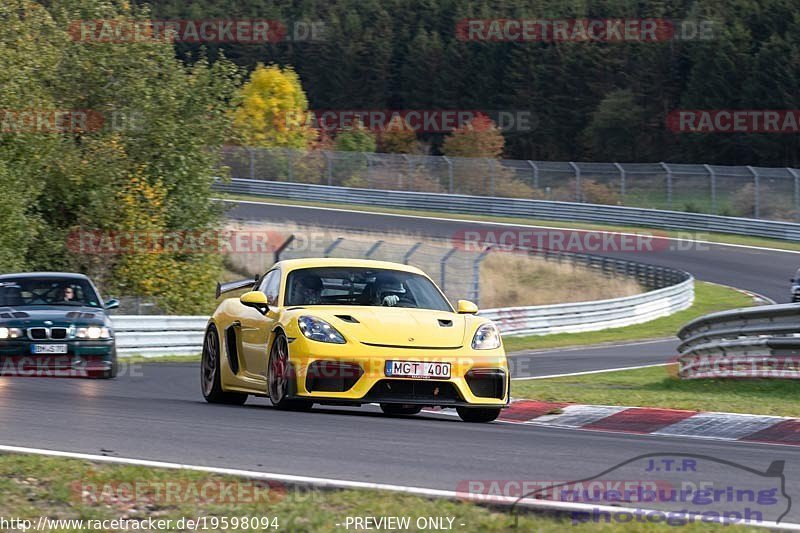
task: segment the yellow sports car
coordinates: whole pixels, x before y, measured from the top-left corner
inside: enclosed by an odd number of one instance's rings
[[[342,405],[380,404],[384,413],[391,415],[414,415],[426,406],[455,407],[463,421],[484,422],[495,420],[509,399],[509,368],[498,329],[491,321],[477,316],[477,306],[462,299],[455,310],[434,282],[420,270],[406,265],[378,261],[328,258],[279,261],[263,277],[218,286],[218,294],[253,287],[239,298],[225,298],[211,318],[205,335],[201,369],[202,392],[208,403],[244,404],[249,394],[268,397],[277,409],[308,409],[315,403]]]

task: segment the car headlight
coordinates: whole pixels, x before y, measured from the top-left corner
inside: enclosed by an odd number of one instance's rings
[[[13,339],[22,337],[23,333],[21,329],[17,328],[0,327],[0,340]]]
[[[341,333],[337,331],[334,327],[327,322],[321,319],[309,316],[302,316],[298,318],[298,325],[301,331],[306,338],[317,341],[322,342],[342,344],[346,342]]]
[[[83,327],[77,328],[75,336],[77,338],[94,340],[101,339],[107,339],[111,338],[110,331],[108,327],[93,326]]]
[[[472,342],[472,348],[478,350],[487,350],[499,348],[501,344],[500,335],[496,326],[490,322],[479,327],[474,336]]]

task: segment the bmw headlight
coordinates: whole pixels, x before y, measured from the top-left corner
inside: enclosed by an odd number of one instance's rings
[[[77,328],[75,336],[76,338],[93,340],[112,338],[108,327],[92,326],[87,327],[81,327]]]
[[[21,329],[17,328],[0,327],[0,340],[13,339],[22,337],[23,333]]]
[[[472,348],[476,350],[487,350],[499,348],[501,344],[500,335],[496,326],[490,322],[479,327],[474,336],[472,342]]]
[[[300,316],[298,319],[298,325],[304,336],[311,340],[330,343],[343,344],[346,342],[343,336],[332,326],[327,322],[321,319],[309,316]]]

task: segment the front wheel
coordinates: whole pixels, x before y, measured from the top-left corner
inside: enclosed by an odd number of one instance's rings
[[[458,407],[456,409],[459,416],[464,422],[477,423],[484,423],[494,421],[499,415],[501,411],[501,408],[482,408]]]
[[[215,325],[210,325],[205,335],[201,360],[201,385],[204,398],[209,403],[213,403],[237,405],[243,405],[246,401],[249,395],[241,393],[226,392],[222,389],[220,373],[220,348],[219,337]]]
[[[421,412],[422,406],[409,405],[399,404],[380,404],[380,407],[384,414],[392,416],[415,415]]]
[[[308,410],[314,405],[311,401],[291,398],[295,389],[295,376],[289,360],[288,342],[284,334],[280,332],[276,334],[270,351],[268,365],[268,392],[271,402],[276,409],[291,410]]]

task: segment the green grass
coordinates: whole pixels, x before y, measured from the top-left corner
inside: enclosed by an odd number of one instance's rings
[[[597,344],[608,342],[624,342],[668,337],[674,336],[683,325],[695,318],[718,311],[755,305],[752,298],[740,292],[727,287],[705,282],[696,282],[695,291],[695,302],[691,308],[674,314],[645,323],[593,332],[577,333],[564,333],[540,336],[504,337],[503,341],[507,352],[511,353],[524,350],[557,348],[562,347]]]
[[[513,385],[514,397],[546,401],[591,404],[670,408],[703,411],[716,411],[765,415],[797,417],[800,413],[800,381],[756,379],[750,380],[720,379],[682,380],[675,377],[676,365],[610,372],[581,376],[515,381]]]
[[[526,225],[550,226],[561,228],[606,231],[654,233],[661,236],[680,238],[689,238],[711,242],[771,248],[793,251],[800,251],[800,243],[781,240],[720,233],[673,231],[636,226],[594,224],[569,221],[516,217],[502,217],[461,213],[444,213],[439,211],[400,209],[385,207],[375,207],[336,203],[299,201],[280,198],[227,194],[219,193],[218,198],[290,205],[337,208],[355,211],[400,214],[405,215],[482,221]]]
[[[199,501],[191,497],[191,487],[201,487],[208,482],[249,489],[252,485],[246,480],[195,472],[93,463],[69,459],[10,454],[0,456],[0,516],[27,519],[36,522],[40,516],[63,519],[103,520],[124,518],[134,520],[209,517],[276,517],[279,529],[228,528],[232,531],[266,531],[327,532],[347,529],[342,525],[347,517],[410,516],[413,521],[420,517],[452,517],[455,531],[508,531],[515,521],[508,513],[457,501],[438,500],[378,491],[300,491],[290,487],[261,487],[259,501],[234,503]],[[560,532],[568,529],[578,531],[624,531],[660,532],[674,531],[674,526],[634,523],[625,525],[592,524],[573,526],[569,517],[522,515],[518,531]],[[137,493],[145,497],[131,498],[118,488],[121,482],[148,488]],[[704,524],[687,526],[690,532],[726,530],[731,528]],[[156,494],[168,494],[167,482],[179,488],[169,502]],[[77,529],[51,529],[48,531],[82,531]],[[99,494],[106,495],[98,503],[93,497]],[[107,497],[119,494],[124,497],[116,500]],[[161,531],[179,531],[174,527]],[[413,527],[407,531],[418,531]]]

